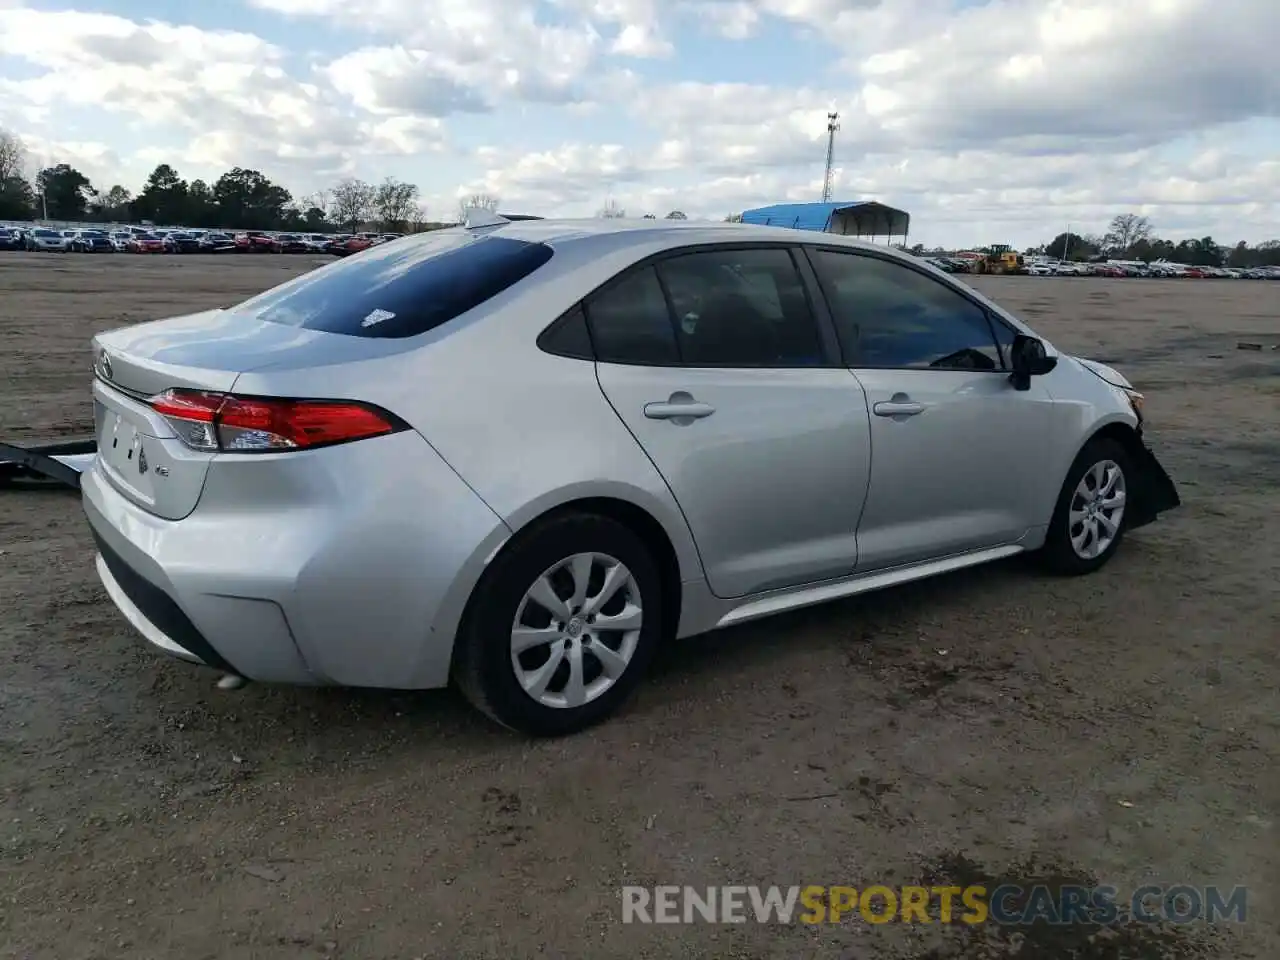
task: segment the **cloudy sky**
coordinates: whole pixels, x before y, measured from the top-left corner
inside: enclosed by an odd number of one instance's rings
[[[429,214],[449,216],[463,193],[484,192],[501,197],[504,211],[591,216],[609,200],[636,215],[678,210],[715,218],[766,202],[820,199],[828,110],[838,110],[836,199],[877,198],[912,212],[913,238],[929,244],[1039,243],[1065,228],[1100,233],[1113,213],[1139,209],[1168,237],[1212,234],[1219,242],[1280,237],[1280,0],[426,0],[0,0],[0,124],[25,138],[35,162],[71,162],[102,188],[118,182],[135,191],[157,162],[171,162],[184,177],[213,179],[232,164],[257,168],[301,196],[351,174],[375,181],[389,174],[420,184]]]

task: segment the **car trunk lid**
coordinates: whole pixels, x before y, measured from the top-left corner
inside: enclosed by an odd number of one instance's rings
[[[193,449],[179,437],[177,426],[151,408],[148,399],[169,390],[194,390],[228,394],[244,370],[273,362],[304,347],[308,341],[328,336],[283,325],[264,322],[226,310],[214,310],[106,332],[94,337],[94,414],[98,451],[98,469],[124,496],[147,511],[167,519],[178,520],[194,511],[216,452]]]

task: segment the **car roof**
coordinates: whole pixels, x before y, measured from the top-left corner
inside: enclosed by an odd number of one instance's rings
[[[547,244],[559,248],[588,243],[607,246],[613,252],[630,246],[679,248],[686,245],[747,242],[803,243],[845,246],[883,253],[887,252],[900,258],[915,259],[892,248],[842,235],[802,231],[790,228],[727,222],[710,222],[604,218],[584,219],[552,219],[512,221],[495,226],[459,227],[446,228],[451,231],[470,230],[488,235]],[[430,237],[434,231],[415,236]]]

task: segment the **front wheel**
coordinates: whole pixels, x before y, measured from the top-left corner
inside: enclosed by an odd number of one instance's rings
[[[1041,555],[1048,566],[1055,571],[1067,575],[1079,575],[1092,572],[1102,566],[1114,555],[1125,533],[1128,499],[1134,474],[1127,452],[1119,442],[1108,438],[1097,438],[1086,444],[1071,466],[1060,494]]]
[[[661,581],[654,561],[644,542],[627,527],[607,517],[571,513],[539,524],[524,533],[491,565],[478,586],[455,648],[454,676],[465,696],[480,710],[510,729],[533,736],[566,735],[596,724],[617,710],[637,687],[659,640],[663,622]]]

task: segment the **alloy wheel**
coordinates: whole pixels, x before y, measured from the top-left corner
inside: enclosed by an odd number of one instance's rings
[[[1127,494],[1125,476],[1119,464],[1110,459],[1097,462],[1082,476],[1072,495],[1068,517],[1068,533],[1074,553],[1083,560],[1094,560],[1111,548],[1120,532],[1124,514]]]
[[[594,552],[572,555],[544,571],[524,594],[513,621],[510,641],[511,663],[521,688],[540,705],[561,709],[581,707],[603,695],[623,676],[636,652],[643,622],[642,598],[634,576],[622,562],[607,554]]]

